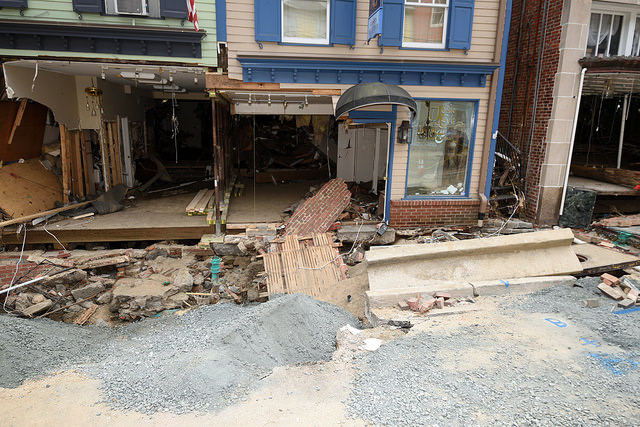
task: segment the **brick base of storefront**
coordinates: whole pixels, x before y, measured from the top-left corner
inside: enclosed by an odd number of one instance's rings
[[[398,228],[424,226],[434,226],[473,225],[477,224],[480,200],[421,200],[417,201],[409,200],[391,200],[389,221],[390,226]]]

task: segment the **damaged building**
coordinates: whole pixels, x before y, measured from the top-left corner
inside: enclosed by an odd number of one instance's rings
[[[540,2],[514,1],[505,83],[503,91],[493,190],[493,198],[501,201],[503,213],[509,215],[515,209],[524,217],[541,225],[558,224],[575,227],[586,228],[601,215],[638,213],[640,209],[638,194],[634,187],[640,184],[637,155],[638,143],[638,66],[640,23],[640,8],[635,1],[549,1]]]

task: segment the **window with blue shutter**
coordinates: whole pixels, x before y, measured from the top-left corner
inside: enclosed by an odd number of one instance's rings
[[[474,0],[450,0],[450,26],[448,42],[448,47],[451,49],[463,49],[467,50],[471,48],[471,43],[474,7]]]
[[[186,0],[160,0],[160,16],[168,18],[172,18],[187,19],[187,9]]]
[[[332,44],[338,44],[355,45],[356,20],[357,0],[331,0],[329,4],[329,36],[328,41]],[[254,0],[255,41],[260,42],[282,42],[282,36],[283,32],[282,27],[282,4],[283,0]],[[316,44],[313,39],[309,44]],[[324,44],[328,43],[325,38]]]
[[[418,0],[407,0],[405,6],[405,0],[382,0],[382,33],[377,41],[380,46],[389,46],[417,48],[437,48],[462,49],[469,50],[471,45],[474,5],[474,0],[449,0],[448,8],[441,4],[431,3],[432,4],[422,3]],[[426,26],[435,29],[442,27],[442,40],[429,40],[430,34],[424,31]]]
[[[8,7],[19,8],[23,9],[27,8],[27,0],[0,0],[0,7]]]
[[[281,0],[255,0],[254,14],[255,22],[255,37],[256,41],[263,42],[271,41],[272,42],[280,42],[281,38]]]
[[[73,0],[72,3],[73,11],[80,13],[82,12],[95,13],[104,13],[105,0]]]
[[[357,2],[356,0],[332,0],[331,5],[330,42],[334,44],[338,44],[355,45],[355,40]]]
[[[404,0],[382,0],[382,33],[378,40],[379,46],[402,46],[403,32]]]

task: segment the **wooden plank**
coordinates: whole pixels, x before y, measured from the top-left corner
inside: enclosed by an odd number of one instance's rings
[[[93,163],[91,139],[93,130],[83,130],[80,140],[81,142],[81,150],[83,162],[84,185],[85,195],[94,194],[95,190],[93,176]]]
[[[75,194],[80,197],[85,197],[85,190],[83,166],[83,157],[81,149],[82,130],[77,130],[73,132],[73,156],[72,154],[74,170],[73,176],[74,190]]]
[[[37,213],[16,218],[2,222],[0,222],[0,228],[11,225],[16,224],[27,222],[40,217],[55,214],[69,210],[81,207],[93,202],[92,200],[58,208]],[[7,239],[8,235],[3,237],[3,241],[7,244]],[[56,241],[52,239],[54,242]],[[31,233],[32,231],[28,232]],[[58,232],[55,233],[58,234]]]
[[[187,213],[193,213],[201,199],[204,197],[207,191],[206,189],[202,189],[198,191],[198,192],[185,209]]]
[[[68,131],[65,125],[59,124],[60,133],[61,149],[62,176],[63,192],[63,204],[69,203],[69,197],[71,178],[71,163],[69,146],[70,142],[70,136]]]
[[[11,145],[17,128],[21,125],[22,119],[27,104],[28,98],[22,98],[17,112],[14,121],[9,137],[7,145]]]
[[[103,180],[104,190],[107,191],[109,190],[111,186],[109,166],[109,156],[107,140],[108,136],[108,132],[106,122],[103,121],[101,124],[101,131],[99,136],[100,142],[101,155],[103,176]]]
[[[122,168],[121,161],[121,153],[120,134],[119,129],[120,131],[119,122],[111,122],[113,142],[114,161],[115,169],[116,184],[119,184],[123,182]]]
[[[597,286],[599,290],[600,290],[607,295],[612,298],[616,300],[621,300],[625,298],[626,296],[623,291],[616,287],[612,287],[603,283],[601,283]]]
[[[99,242],[116,242],[158,240],[186,240],[188,239],[199,240],[203,234],[211,233],[211,227],[205,224],[200,226],[180,227],[169,227],[135,228],[130,227],[101,229],[59,229],[55,230],[55,236],[61,241],[66,243]],[[56,239],[42,229],[30,229],[27,235],[26,244],[46,243],[56,243]],[[8,232],[2,236],[3,244],[22,244],[23,234],[18,235],[14,232]]]
[[[244,82],[241,80],[230,79],[226,76],[215,73],[206,73],[205,77],[207,90],[225,89],[248,90],[280,90],[280,83],[262,83]]]
[[[97,304],[93,303],[89,308],[84,311],[84,313],[75,320],[75,323],[79,325],[84,325],[96,311],[97,310],[99,306]]]
[[[571,170],[575,176],[584,177],[609,182],[615,184],[623,185],[631,187],[634,187],[640,183],[640,171],[636,171],[624,169],[609,168],[572,165]]]

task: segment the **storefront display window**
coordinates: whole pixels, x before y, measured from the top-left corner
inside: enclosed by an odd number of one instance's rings
[[[469,172],[470,148],[474,135],[475,126],[476,102],[468,101],[425,100],[417,101],[418,109],[413,123],[409,156],[407,183],[407,196],[459,196],[468,194],[467,183],[467,176]]]

